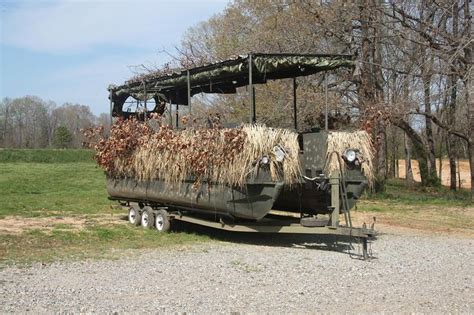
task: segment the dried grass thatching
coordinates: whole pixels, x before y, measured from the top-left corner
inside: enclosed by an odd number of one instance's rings
[[[333,174],[341,169],[340,165],[342,165],[342,171],[345,172],[345,163],[342,158],[342,153],[347,149],[354,149],[359,151],[362,157],[361,166],[362,172],[367,178],[370,186],[372,185],[374,178],[373,163],[372,165],[373,155],[373,145],[369,134],[365,131],[355,131],[353,132],[330,132],[328,135],[328,147],[326,157],[326,163],[325,170],[326,174]],[[340,154],[333,154],[334,151]]]
[[[299,158],[298,134],[287,129],[269,128],[263,125],[245,125],[231,129],[217,127],[211,128],[189,128],[182,130],[174,130],[160,122],[161,117],[158,116],[143,122],[132,119],[126,120],[118,120],[112,127],[108,137],[104,137],[102,128],[88,130],[85,135],[96,150],[95,158],[100,166],[105,169],[109,176],[135,178],[139,180],[162,180],[168,183],[180,183],[193,178],[197,187],[202,181],[234,186],[242,186],[266,169],[269,173],[272,181],[282,181],[288,185],[299,183],[302,177]],[[371,139],[365,130],[354,132],[332,132],[328,133],[325,174],[332,175],[339,171],[341,164],[343,173],[346,168],[341,156],[347,148],[359,150],[362,171],[371,185],[374,177],[372,164],[373,152]],[[264,165],[262,163],[264,157],[270,162]],[[285,159],[279,160],[277,156],[283,154]]]
[[[232,174],[238,174],[240,169],[250,169],[255,161],[255,157],[268,156],[270,161],[270,173],[273,180],[281,180],[288,184],[292,184],[296,182],[300,179],[301,175],[299,160],[299,147],[297,139],[298,135],[290,130],[284,129],[269,128],[262,125],[247,125],[243,127],[246,137],[243,149],[236,157],[237,163],[233,163],[231,172],[229,171],[228,176],[233,177]],[[282,163],[277,161],[274,150],[276,146],[280,147],[285,153],[285,158]],[[241,182],[245,179],[235,176],[236,184]]]
[[[190,178],[194,178],[196,186],[203,181],[228,185],[242,186],[262,169],[257,165],[264,155],[270,160],[268,166],[272,181],[283,181],[290,185],[297,182],[300,177],[299,152],[297,134],[285,129],[268,128],[262,125],[244,125],[239,128],[232,129],[220,128],[193,128],[177,131],[163,125],[156,130],[140,137],[133,151],[126,154],[115,156],[113,164],[108,171],[110,175],[117,177],[132,177],[141,180],[154,180],[159,179],[169,183],[180,183]],[[280,163],[276,158],[274,149],[277,145],[285,154],[285,158]]]

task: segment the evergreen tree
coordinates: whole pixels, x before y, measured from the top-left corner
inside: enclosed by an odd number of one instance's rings
[[[55,130],[54,135],[54,146],[57,148],[66,148],[70,147],[72,140],[72,134],[67,127],[63,126],[60,126]]]

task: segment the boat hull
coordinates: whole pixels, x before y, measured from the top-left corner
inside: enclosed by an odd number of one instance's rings
[[[140,181],[130,178],[118,178],[107,178],[107,189],[108,193],[112,198],[117,199],[140,201],[157,205],[172,206],[185,209],[213,214],[229,215],[238,218],[245,219],[258,220],[262,218],[271,210],[283,187],[283,183],[277,182],[265,182],[247,183],[241,188],[218,184],[202,183],[198,190],[193,187],[193,181],[187,181],[180,183],[167,183],[160,180],[144,181]]]

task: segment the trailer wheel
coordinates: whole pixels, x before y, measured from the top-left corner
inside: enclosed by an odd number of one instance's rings
[[[141,215],[141,224],[143,228],[148,229],[152,228],[154,223],[154,215],[152,209],[149,207],[147,206],[143,208],[143,211]]]
[[[132,207],[129,208],[128,216],[128,220],[132,225],[137,226],[141,224],[141,215],[138,209],[137,208],[132,206]]]
[[[156,228],[158,232],[168,232],[170,229],[171,224],[170,220],[168,216],[168,212],[165,210],[158,210],[155,215],[155,228]]]

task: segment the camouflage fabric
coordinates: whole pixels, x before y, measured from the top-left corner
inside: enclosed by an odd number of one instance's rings
[[[123,104],[129,96],[139,99],[143,99],[143,92],[146,87],[147,99],[160,95],[160,99],[164,99],[174,104],[187,105],[187,70],[190,74],[191,95],[202,93],[235,93],[237,88],[249,84],[249,54],[238,58],[161,76],[145,75],[141,79],[136,79],[120,86],[111,85],[109,89],[114,105],[114,112],[120,112]],[[322,71],[331,70],[342,67],[354,67],[355,63],[351,55],[268,54],[252,54],[252,78],[253,84],[263,84],[269,80],[291,78],[311,75]]]

